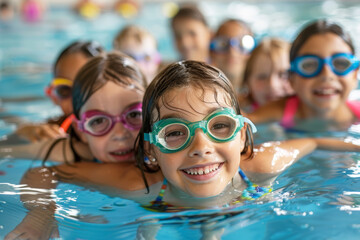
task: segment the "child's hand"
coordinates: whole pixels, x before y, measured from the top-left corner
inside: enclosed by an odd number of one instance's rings
[[[16,134],[30,141],[31,142],[36,142],[41,141],[47,139],[53,139],[55,138],[66,137],[66,133],[64,132],[62,128],[55,124],[40,124],[38,125],[25,125],[21,126],[17,129]]]
[[[56,222],[51,212],[45,212],[42,210],[35,209],[37,210],[31,210],[25,217],[20,224],[16,226],[16,228],[6,235],[4,239],[5,240],[19,239],[38,240],[53,238],[58,238],[59,236],[57,227]]]

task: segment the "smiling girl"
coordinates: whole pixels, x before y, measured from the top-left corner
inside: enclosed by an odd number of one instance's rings
[[[359,66],[359,61],[355,54],[355,50],[350,37],[339,25],[325,20],[317,20],[304,28],[294,41],[291,48],[290,53],[291,68],[290,69],[290,83],[296,95],[296,96],[280,100],[266,105],[248,116],[254,123],[261,123],[273,121],[278,121],[284,128],[306,131],[346,130],[352,124],[360,119],[360,102],[348,101],[349,93],[357,87],[358,82],[357,77]]]

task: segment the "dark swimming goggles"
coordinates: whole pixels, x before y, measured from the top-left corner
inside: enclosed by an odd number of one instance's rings
[[[331,69],[336,75],[340,76],[344,76],[351,72],[359,67],[359,61],[354,55],[347,53],[338,53],[333,55],[326,58],[322,58],[318,56],[314,55],[305,55],[297,57],[291,62],[291,66],[290,71],[294,72],[301,76],[305,78],[309,78],[317,76],[322,70],[325,64],[329,65]]]
[[[45,90],[46,95],[50,97],[54,97],[60,100],[62,100],[70,98],[72,93],[72,86],[73,82],[70,80],[62,78],[55,78],[50,85],[51,86],[46,87]]]
[[[210,44],[210,50],[216,52],[220,52],[224,53],[228,51],[229,51],[230,47],[232,47],[243,53],[248,54],[254,49],[255,45],[255,41],[253,37],[249,35],[243,35],[245,36],[229,38],[225,37],[218,37],[213,39]]]

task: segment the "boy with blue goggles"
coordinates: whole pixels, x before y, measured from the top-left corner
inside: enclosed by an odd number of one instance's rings
[[[157,122],[153,125],[153,131],[149,133],[144,133],[144,140],[156,145],[162,153],[173,153],[181,151],[190,145],[195,134],[196,128],[201,128],[206,135],[214,142],[227,142],[233,140],[237,134],[244,125],[244,121],[251,125],[252,130],[254,133],[257,131],[255,125],[247,118],[240,115],[236,115],[235,111],[231,108],[226,108],[217,110],[205,117],[202,121],[190,122],[185,119],[173,118],[164,119]]]
[[[329,65],[331,69],[336,75],[340,76],[344,76],[351,72],[359,67],[359,60],[353,55],[349,53],[338,53],[333,55],[326,58],[322,58],[318,56],[314,55],[305,55],[297,57],[291,62],[291,66],[290,71],[294,72],[301,76],[305,78],[311,78],[319,75],[323,68],[325,64]]]

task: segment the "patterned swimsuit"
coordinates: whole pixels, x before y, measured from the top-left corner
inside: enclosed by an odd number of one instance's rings
[[[227,207],[244,201],[245,200],[255,200],[271,192],[273,188],[261,187],[252,183],[242,171],[239,167],[239,173],[241,177],[247,185],[247,188],[243,190],[242,194],[239,200],[234,201],[228,204],[222,207]],[[150,203],[150,205],[142,206],[148,210],[158,212],[175,212],[185,210],[190,210],[195,208],[187,207],[182,207],[174,206],[163,201],[164,194],[167,187],[167,179],[163,179],[163,184],[159,193],[155,200]]]

